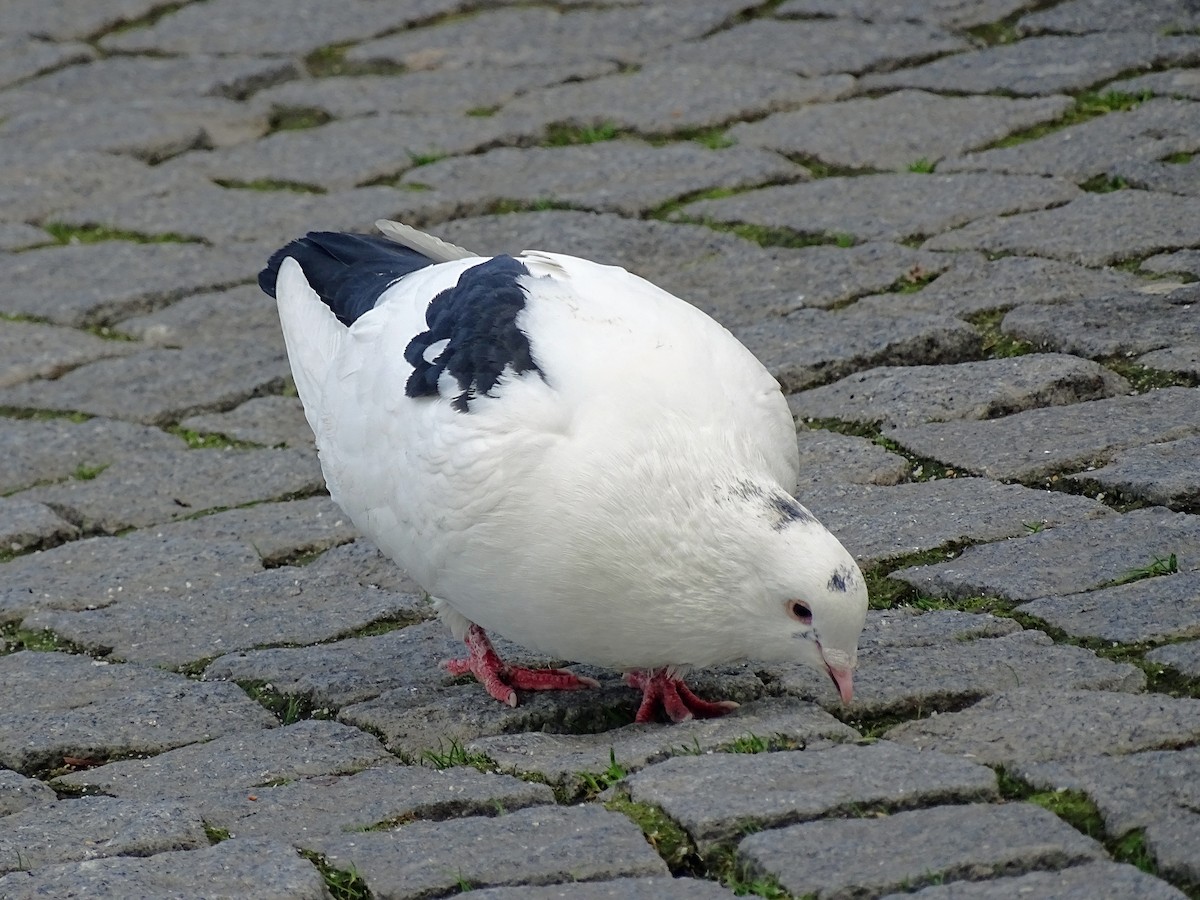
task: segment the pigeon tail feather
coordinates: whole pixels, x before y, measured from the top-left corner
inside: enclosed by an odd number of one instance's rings
[[[325,405],[322,398],[323,386],[329,368],[349,333],[308,283],[300,264],[291,258],[285,258],[280,263],[274,285],[281,325],[293,374],[306,417],[315,435],[319,434],[318,417]]]

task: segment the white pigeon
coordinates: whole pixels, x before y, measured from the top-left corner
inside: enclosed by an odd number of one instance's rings
[[[652,721],[660,705],[672,721],[724,714],[737,704],[699,699],[682,680],[694,668],[750,660],[805,663],[830,677],[848,703],[868,595],[853,556],[791,494],[799,474],[794,424],[777,382],[743,345],[704,312],[621,268],[548,252],[481,257],[396,222],[377,223],[387,237],[313,232],[274,253],[258,282],[277,302],[291,366],[331,495],[359,528],[428,592],[449,629],[470,648],[467,658],[446,663],[454,674],[473,673],[495,699],[515,707],[518,689],[578,689],[597,682],[566,670],[519,668],[498,658],[486,631],[557,658],[617,669],[643,694],[636,721]]]

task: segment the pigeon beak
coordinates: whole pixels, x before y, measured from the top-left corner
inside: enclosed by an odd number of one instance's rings
[[[849,704],[853,696],[853,683],[854,661],[852,657],[843,651],[823,648],[818,641],[819,648],[828,673],[836,688],[843,704]]]
[[[839,694],[841,700],[844,705],[850,704],[853,696],[853,668],[836,666],[826,662],[827,670]]]

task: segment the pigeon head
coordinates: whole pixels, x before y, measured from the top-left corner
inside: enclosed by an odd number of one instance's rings
[[[756,551],[757,590],[750,591],[757,645],[753,657],[768,662],[801,662],[830,677],[843,702],[850,702],[853,692],[853,673],[857,660],[857,648],[868,605],[867,587],[857,563],[839,541],[806,509],[783,491],[750,487],[746,501],[755,509],[756,527],[751,529]]]

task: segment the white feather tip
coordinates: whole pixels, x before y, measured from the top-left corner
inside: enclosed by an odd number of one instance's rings
[[[375,222],[376,227],[386,238],[415,251],[438,263],[475,257],[477,254],[399,222],[382,219]]]

